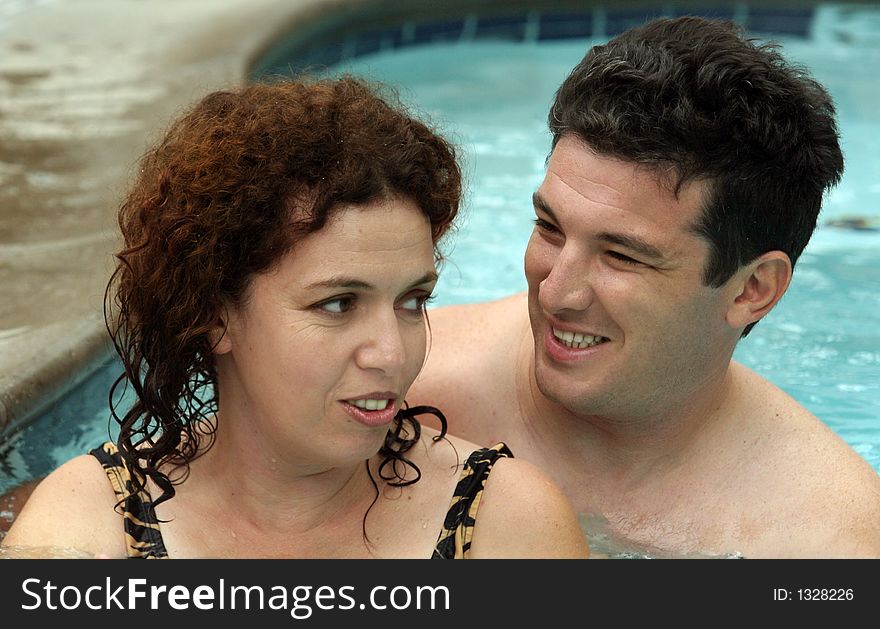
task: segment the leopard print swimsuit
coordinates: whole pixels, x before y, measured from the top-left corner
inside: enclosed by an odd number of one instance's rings
[[[485,484],[493,466],[499,458],[512,458],[513,454],[503,442],[489,448],[482,448],[471,453],[464,465],[434,550],[432,554],[432,559],[467,559],[469,553],[478,510]],[[146,489],[133,494],[130,472],[114,443],[108,442],[89,452],[102,464],[122,508],[124,531],[129,558],[168,558],[159,523],[153,508],[152,499]]]

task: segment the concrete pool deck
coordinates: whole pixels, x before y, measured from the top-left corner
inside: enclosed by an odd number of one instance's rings
[[[337,7],[360,4],[359,0],[150,0],[86,0],[62,1],[36,4],[4,17],[0,27],[0,310],[0,432],[36,414],[89,372],[89,366],[112,355],[103,320],[103,291],[110,274],[117,245],[115,213],[138,158],[180,109],[211,90],[243,83],[250,63],[278,36]]]

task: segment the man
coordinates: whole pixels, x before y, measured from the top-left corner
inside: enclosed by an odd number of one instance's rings
[[[787,289],[795,263],[815,227],[824,191],[839,181],[843,168],[832,101],[823,88],[769,47],[750,42],[734,24],[681,18],[656,20],[590,50],[558,90],[549,117],[553,146],[545,178],[534,195],[535,227],[524,257],[529,292],[490,303],[442,308],[431,313],[432,344],[428,362],[409,397],[412,403],[436,403],[448,416],[452,433],[486,444],[504,439],[515,453],[548,470],[572,498],[596,549],[613,546],[653,556],[880,557],[880,476],[812,414],[775,386],[731,359],[737,342],[777,303]]]

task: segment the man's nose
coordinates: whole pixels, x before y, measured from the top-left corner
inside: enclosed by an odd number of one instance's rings
[[[587,309],[593,301],[593,292],[591,282],[591,258],[573,247],[564,247],[553,262],[549,273],[540,283],[538,296],[539,302],[547,313],[557,313],[567,310],[573,310],[578,311]]]

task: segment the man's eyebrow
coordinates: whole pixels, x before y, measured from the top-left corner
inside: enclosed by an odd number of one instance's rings
[[[665,260],[664,254],[657,248],[641,239],[627,235],[617,233],[603,232],[598,235],[598,239],[613,244],[620,245],[645,257],[655,261],[661,261]]]
[[[305,286],[305,290],[324,289],[328,288],[333,289],[351,289],[370,290],[375,288],[373,285],[360,279],[347,276],[334,276]],[[409,285],[413,287],[439,279],[436,271],[429,271]]]
[[[549,205],[537,191],[532,194],[533,206],[537,209],[549,215],[549,216],[554,222],[558,222],[556,217]]]
[[[601,241],[622,246],[647,258],[656,261],[661,261],[665,260],[665,256],[658,248],[639,238],[624,234],[608,232],[602,232],[596,237]],[[534,192],[532,196],[533,204],[535,208],[547,214],[554,222],[558,223],[558,219],[548,204],[538,192]]]

